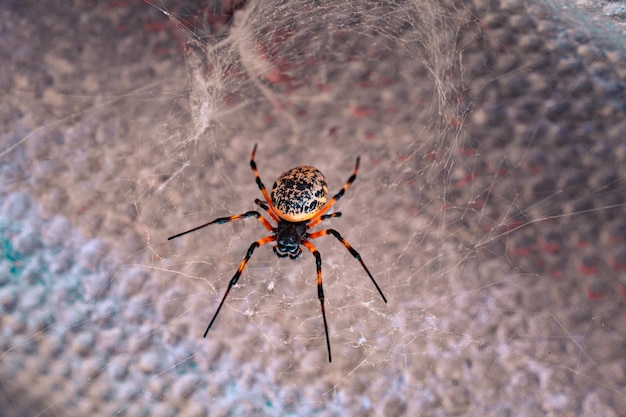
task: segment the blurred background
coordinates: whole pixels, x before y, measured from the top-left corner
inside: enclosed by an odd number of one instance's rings
[[[626,416],[626,220],[626,134],[624,2],[396,0],[387,2],[225,1],[75,1],[7,1],[0,6],[2,60],[0,64],[0,239],[0,416],[415,416],[567,416]],[[326,175],[331,193],[337,192],[352,173],[356,156],[362,157],[357,179],[333,209],[343,214],[317,226],[337,229],[360,254],[390,302],[384,304],[359,263],[332,236],[314,241],[322,256],[326,305],[333,360],[329,365],[316,285],[314,258],[307,253],[295,261],[275,257],[268,245],[256,251],[206,339],[201,338],[248,246],[268,232],[254,219],[209,227],[169,242],[166,238],[215,218],[257,209],[253,199],[261,197],[248,164],[254,143],[260,176],[269,188],[281,173],[298,165],[313,165]]]

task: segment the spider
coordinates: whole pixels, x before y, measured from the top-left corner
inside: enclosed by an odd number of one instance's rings
[[[204,334],[205,338],[212,327],[231,289],[235,286],[254,251],[259,247],[272,242],[276,242],[272,249],[279,258],[297,259],[302,253],[301,245],[310,251],[315,258],[317,271],[317,290],[323,319],[329,362],[332,362],[331,348],[325,311],[322,277],[322,262],[320,253],[310,241],[323,236],[333,235],[363,267],[385,303],[387,299],[364,263],[359,253],[335,229],[327,229],[309,232],[314,226],[327,219],[341,216],[340,212],[325,214],[344,194],[348,187],[355,181],[361,158],[357,157],[353,173],[337,194],[327,201],[328,191],[324,175],[314,167],[302,166],[291,169],[282,174],[275,182],[270,193],[268,193],[259,175],[255,161],[257,145],[255,144],[252,151],[250,163],[257,185],[266,201],[255,199],[255,203],[265,211],[277,223],[275,227],[257,211],[252,211],[227,217],[222,217],[167,238],[171,240],[213,224],[222,224],[241,219],[255,217],[271,234],[252,243],[234,275],[230,281],[217,309]]]

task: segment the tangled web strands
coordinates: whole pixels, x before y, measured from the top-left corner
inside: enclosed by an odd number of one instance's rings
[[[0,60],[1,73],[15,75],[15,90],[4,96],[2,121],[13,122],[0,152],[1,253],[0,404],[4,415],[362,415],[621,415],[624,404],[624,214],[624,61],[623,51],[589,28],[537,2],[517,0],[309,2],[251,1],[228,20],[209,16],[217,7],[189,8],[192,2],[118,2],[94,9],[91,2],[60,2],[23,18],[23,8],[6,7],[6,46],[15,43],[16,59]],[[325,174],[330,189],[337,190],[360,154],[359,178],[334,208],[344,215],[327,219],[359,252],[390,303],[385,305],[359,264],[334,238],[314,241],[323,257],[325,305],[334,358],[330,366],[315,281],[316,261],[306,250],[297,261],[278,260],[267,245],[258,249],[224,304],[218,325],[203,340],[202,335],[247,247],[267,230],[255,219],[244,219],[167,243],[166,237],[209,220],[254,209],[259,191],[246,164],[253,142],[260,143],[259,172],[267,182],[293,166],[312,165]],[[189,35],[185,56],[154,55],[167,36]],[[142,13],[166,20],[157,34]],[[23,68],[29,53],[43,61],[33,69]],[[121,63],[103,69],[101,62]]]

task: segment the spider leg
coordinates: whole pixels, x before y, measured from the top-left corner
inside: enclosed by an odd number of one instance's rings
[[[272,218],[277,222],[279,221],[279,217],[275,213],[269,194],[259,175],[257,167],[255,160],[254,162],[257,146],[255,143],[252,153],[250,161],[250,165],[252,170],[255,177],[256,183],[258,187],[266,201],[269,209],[266,209]],[[266,208],[264,207],[259,204],[261,207]]]
[[[364,263],[359,253],[342,237],[340,233],[333,229],[324,229],[307,235],[307,239],[315,239],[322,236],[326,236],[330,234],[340,241],[344,247],[348,250],[353,257],[359,261],[371,280],[378,291],[384,302],[387,303],[387,300],[383,293],[381,289]]]
[[[320,302],[323,319],[327,345],[328,355],[329,362],[332,362],[330,341],[329,340],[329,336],[326,316],[325,312],[324,297],[322,281],[322,274],[321,267],[322,263],[320,254],[313,244],[306,240],[302,244],[313,254],[316,260],[317,276],[317,280],[318,298]]]
[[[273,241],[276,239],[274,235],[270,235],[254,242],[252,244],[249,248],[246,255],[240,264],[234,276],[230,281],[226,291],[216,311],[205,332],[203,337],[207,338],[206,337],[218,315],[230,291],[234,286],[237,282],[250,258],[256,249],[261,246]]]
[[[356,162],[353,173],[338,193],[334,195],[316,215],[309,221],[308,228],[312,228],[320,222],[329,217],[324,217],[324,213],[330,209],[334,204],[337,201],[342,197],[351,184],[355,181],[357,174],[360,162],[360,157],[357,157]]]
[[[339,212],[333,212],[335,213],[326,214],[322,215],[319,220],[320,222],[327,219],[335,217],[341,217],[343,213]],[[308,227],[310,227],[309,225]]]
[[[175,235],[168,238],[168,240],[171,240],[181,236],[195,231],[210,225],[215,224],[222,224],[230,222],[236,220],[244,218],[253,217],[257,218],[263,225],[268,231],[273,232],[274,230],[273,226],[257,211],[248,211],[248,212],[241,214],[231,216],[227,217],[218,218],[209,222],[186,231],[180,233]]]
[[[267,203],[257,198],[256,200],[255,198],[255,203],[262,208],[278,223],[280,220],[278,217],[272,210],[268,205]]]

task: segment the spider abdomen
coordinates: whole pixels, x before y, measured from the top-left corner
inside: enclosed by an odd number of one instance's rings
[[[328,192],[326,180],[323,174],[315,168],[310,166],[304,166],[291,169],[282,174],[275,182],[272,188],[271,195],[271,202],[278,215],[283,219],[290,222],[300,222],[310,219],[315,216],[327,201]]]

